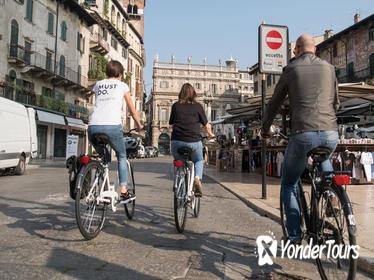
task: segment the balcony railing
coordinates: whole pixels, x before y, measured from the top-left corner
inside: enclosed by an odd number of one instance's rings
[[[57,62],[55,66],[55,61],[51,57],[43,55],[39,53],[30,53],[29,63],[27,63],[30,67],[34,67],[43,70],[48,73],[52,76],[56,76],[58,78],[64,79],[80,86],[87,87],[88,83],[88,77],[84,76],[79,72],[72,69],[68,67],[66,67],[64,63]],[[56,72],[54,69],[56,65]]]
[[[90,42],[90,46],[93,51],[96,51],[100,53],[105,53],[109,52],[110,48],[109,44],[102,35],[96,32],[92,34],[91,35]]]
[[[23,64],[28,65],[30,61],[30,53],[21,46],[17,44],[8,44],[8,62],[11,63]]]

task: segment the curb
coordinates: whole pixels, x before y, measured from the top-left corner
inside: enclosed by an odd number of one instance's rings
[[[259,214],[269,218],[280,224],[281,220],[278,210],[271,207],[262,202],[261,199],[246,198],[244,194],[239,191],[234,191],[213,177],[205,173],[203,174],[218,184],[238,198],[243,202],[249,207]],[[374,276],[374,257],[369,257],[374,255],[372,252],[364,248],[360,247],[360,251],[361,255],[357,260],[357,268],[369,274]]]

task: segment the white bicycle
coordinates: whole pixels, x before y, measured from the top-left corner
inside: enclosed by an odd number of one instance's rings
[[[75,202],[75,209],[77,225],[82,235],[88,240],[95,238],[100,232],[103,227],[108,206],[115,212],[120,203],[118,194],[114,184],[110,184],[109,171],[108,163],[106,161],[106,151],[105,146],[109,143],[108,135],[99,133],[92,136],[92,141],[96,144],[101,146],[104,151],[104,155],[98,158],[86,156],[80,158],[80,162],[84,164],[79,173],[76,186],[77,190]],[[132,165],[127,159],[128,181],[127,189],[135,196],[135,185]],[[133,218],[135,210],[135,199],[124,204],[126,214],[129,219]],[[126,153],[132,153],[136,146],[131,149],[126,149]],[[129,136],[134,129],[123,134]]]
[[[174,195],[174,214],[176,227],[179,233],[183,232],[185,227],[187,215],[187,208],[188,206],[192,208],[195,217],[198,217],[200,212],[200,197],[195,196],[193,189],[195,173],[194,175],[194,164],[191,160],[190,157],[192,150],[187,147],[180,147],[177,152],[184,157],[182,161],[174,161],[174,183],[173,187]]]

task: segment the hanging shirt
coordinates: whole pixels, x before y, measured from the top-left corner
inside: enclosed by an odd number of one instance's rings
[[[367,181],[371,182],[371,166],[373,163],[373,158],[371,152],[362,152],[361,155],[360,162],[364,167],[365,175],[367,179]]]
[[[94,110],[90,117],[89,124],[87,125],[118,125],[122,124],[121,120],[122,112],[122,107],[125,94],[129,92],[129,87],[125,83],[120,81],[116,79],[105,79],[97,82],[92,90],[95,92],[96,99],[95,103]]]
[[[284,157],[283,153],[282,152],[278,152],[276,157],[277,171],[277,175],[280,176],[281,176],[281,168]]]

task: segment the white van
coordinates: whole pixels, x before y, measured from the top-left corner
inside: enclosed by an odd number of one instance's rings
[[[14,168],[15,174],[19,175],[23,174],[30,159],[37,156],[37,136],[35,118],[35,110],[31,108],[27,108],[22,104],[0,97],[0,169]]]

